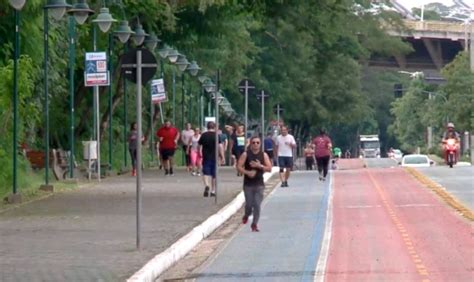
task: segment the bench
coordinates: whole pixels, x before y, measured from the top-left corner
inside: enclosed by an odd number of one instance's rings
[[[25,151],[26,158],[28,159],[30,163],[32,168],[36,170],[37,169],[43,169],[45,166],[45,155],[44,151],[30,150],[26,150],[28,151]],[[49,160],[49,164],[53,164],[53,155],[51,152]]]

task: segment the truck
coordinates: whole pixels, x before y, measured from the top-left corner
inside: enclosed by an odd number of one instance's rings
[[[359,142],[359,157],[362,158],[380,158],[380,143],[378,135],[374,134],[376,135],[360,135]]]

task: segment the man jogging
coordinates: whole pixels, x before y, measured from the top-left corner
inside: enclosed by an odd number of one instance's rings
[[[293,166],[293,151],[296,147],[296,143],[294,137],[288,133],[288,128],[285,126],[281,126],[281,133],[276,140],[275,149],[277,153],[278,158],[278,162],[280,169],[280,178],[282,182],[281,187],[289,187],[288,183],[288,179],[290,175],[290,171],[292,170]]]
[[[157,131],[156,135],[158,138],[160,155],[163,161],[163,165],[165,169],[165,175],[174,175],[173,170],[173,158],[177,145],[180,135],[177,129],[171,125],[171,121],[167,120],[164,125]]]

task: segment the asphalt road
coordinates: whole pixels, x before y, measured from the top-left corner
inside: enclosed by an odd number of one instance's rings
[[[177,277],[201,281],[419,281],[471,281],[474,274],[474,243],[471,224],[403,169],[392,165],[394,161],[387,159],[372,159],[368,164],[358,159],[340,160],[338,171],[332,171],[331,183],[316,180],[314,172],[294,172],[289,180],[290,188],[276,188],[266,199],[263,207],[259,233],[252,233],[248,225],[243,225],[234,219],[236,227],[233,232],[223,232],[192,252],[195,258],[205,257],[198,265],[186,266],[192,271],[185,274],[164,276],[163,281],[174,281]],[[217,243],[222,246],[210,251]]]
[[[416,168],[421,172],[427,176],[434,181],[441,185],[453,196],[472,210],[474,210],[474,166],[457,167],[451,168],[444,166],[434,166],[436,167],[422,168]]]

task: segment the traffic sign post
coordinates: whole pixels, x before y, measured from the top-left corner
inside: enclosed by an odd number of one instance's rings
[[[257,98],[261,100],[261,139],[262,151],[264,151],[264,141],[263,143],[265,136],[265,124],[264,120],[265,114],[265,99],[269,97],[269,93],[264,90],[262,90],[261,89],[260,94],[257,94]]]
[[[273,110],[274,108],[274,113],[278,115],[277,116],[278,128],[280,128],[280,116],[282,111],[283,113],[283,109],[280,104],[279,102],[278,104],[274,105]]]
[[[155,56],[149,51],[147,49],[137,48],[138,49],[133,49],[123,55],[121,67],[124,71],[125,77],[135,83],[136,83],[137,88],[136,111],[138,132],[137,137],[137,142],[136,181],[136,231],[136,246],[139,251],[141,248],[141,221],[142,199],[141,191],[142,173],[142,157],[141,159],[142,143],[142,84],[146,84],[155,74],[157,66],[157,62]]]
[[[251,80],[247,79],[243,79],[239,84],[238,89],[239,87],[239,91],[245,95],[245,135],[247,139],[248,116],[248,98],[249,90],[255,89],[255,86]]]
[[[97,178],[100,183],[101,176],[101,169],[100,165],[101,161],[100,156],[100,133],[99,110],[99,86],[109,86],[110,83],[109,78],[109,72],[107,68],[107,56],[106,52],[96,52],[96,46],[95,33],[94,36],[94,43],[93,41],[94,52],[87,52],[85,56],[85,74],[84,72],[85,79],[84,79],[86,87],[93,87],[94,113],[94,128],[95,134],[94,138],[97,142],[97,147],[98,157],[96,161],[96,168]]]

